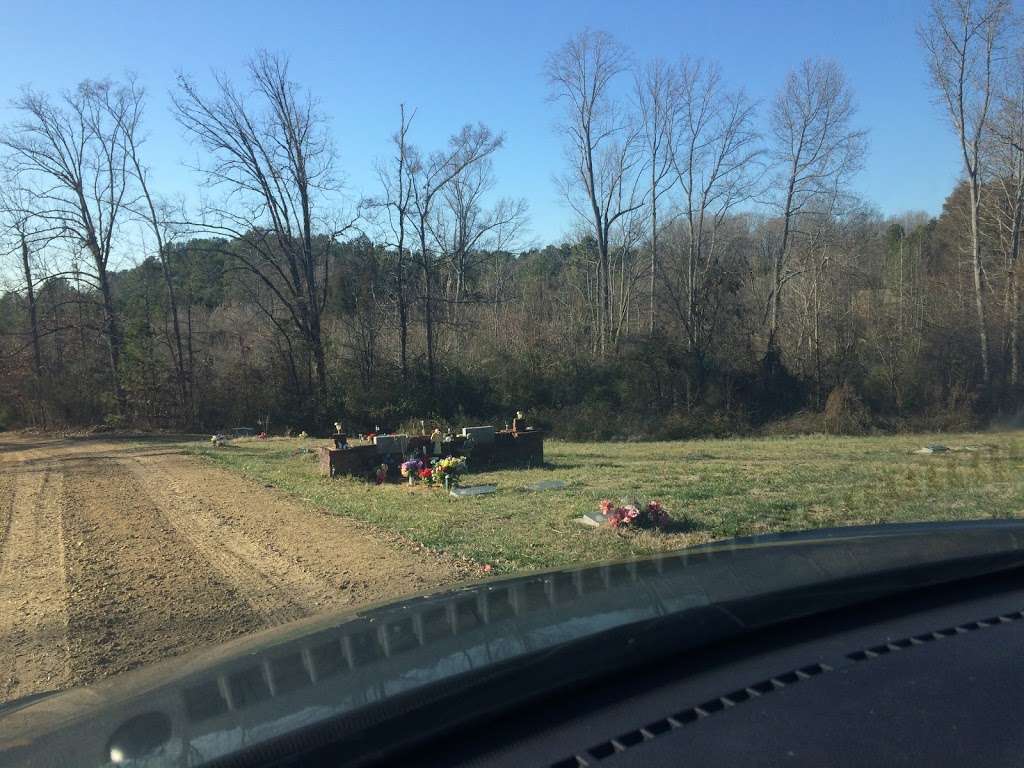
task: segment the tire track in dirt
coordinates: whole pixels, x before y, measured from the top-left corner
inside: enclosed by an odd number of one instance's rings
[[[191,496],[192,488],[160,467],[160,463],[132,458],[119,461],[159,507],[171,525],[203,555],[226,582],[234,586],[254,611],[269,625],[284,623],[313,613],[319,608],[333,603],[338,590],[325,581],[296,568],[279,554],[254,542],[237,529],[218,517],[210,504]]]
[[[77,683],[87,683],[95,679],[235,637],[260,628],[264,624],[234,587],[222,581],[200,553],[174,529],[128,471],[111,459],[83,457],[64,461],[71,466],[67,473],[65,504],[67,566],[70,580],[69,635],[73,672]]]
[[[12,512],[15,492],[13,471],[0,465],[0,563],[2,563],[3,554],[8,533]]]
[[[137,455],[125,460],[134,466],[140,481],[177,525],[205,528],[206,548],[226,547],[239,553],[249,566],[283,586],[291,599],[311,612],[372,602],[448,584],[476,575],[471,566],[423,548],[413,550],[408,543],[359,523],[304,505],[286,494],[182,454]]]
[[[71,678],[68,660],[67,591],[60,500],[64,475],[48,468],[14,469],[5,467],[6,480],[0,512],[6,519],[6,533],[0,547],[0,644],[0,701],[66,687]]]
[[[0,439],[0,702],[38,692],[88,683],[115,673],[234,638],[260,628],[324,610],[346,608],[448,585],[479,574],[473,564],[420,547],[394,534],[335,515],[229,471],[182,454],[180,446],[168,440],[110,438],[78,440],[2,435]]]

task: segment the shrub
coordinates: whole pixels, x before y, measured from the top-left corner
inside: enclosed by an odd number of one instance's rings
[[[834,435],[855,435],[864,434],[871,428],[871,419],[870,412],[853,388],[848,384],[844,383],[831,391],[826,402],[824,413],[824,424],[826,433]]]

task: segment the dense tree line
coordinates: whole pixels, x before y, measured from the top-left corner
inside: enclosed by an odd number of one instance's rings
[[[575,222],[574,236],[545,247],[523,247],[528,213],[524,201],[500,197],[492,161],[506,137],[484,124],[468,123],[437,149],[416,144],[416,109],[396,104],[396,129],[376,165],[378,191],[359,201],[344,197],[334,141],[314,96],[290,78],[286,58],[260,53],[251,61],[244,82],[218,76],[209,90],[182,75],[173,99],[174,116],[199,155],[197,204],[166,200],[146,161],[145,92],[138,82],[85,82],[58,97],[25,89],[13,102],[18,118],[0,132],[0,250],[5,291],[0,297],[0,425],[111,425],[214,429],[237,425],[321,429],[339,417],[355,429],[431,420],[502,420],[518,408],[567,435],[676,437],[745,431],[781,422],[790,429],[942,428],[1015,415],[1022,404],[1019,243],[1024,216],[1024,55],[1009,4],[995,0],[945,0],[934,4],[919,33],[936,94],[960,143],[964,174],[939,215],[884,216],[849,191],[868,149],[851,89],[838,62],[810,58],[790,72],[769,104],[757,104],[707,60],[637,62],[610,34],[585,30],[549,56],[545,70],[567,158],[557,183]]]

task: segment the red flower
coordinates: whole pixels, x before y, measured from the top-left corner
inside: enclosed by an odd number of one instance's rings
[[[424,480],[429,479],[432,475],[432,470],[429,468],[424,468],[419,471],[419,478]]]

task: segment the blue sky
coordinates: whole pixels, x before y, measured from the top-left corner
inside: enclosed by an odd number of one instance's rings
[[[0,51],[0,123],[14,117],[6,102],[23,83],[55,92],[86,78],[116,77],[133,70],[149,92],[147,154],[159,187],[166,194],[187,193],[195,181],[181,163],[195,155],[167,110],[178,69],[205,80],[211,68],[237,74],[251,52],[261,47],[291,55],[293,77],[314,91],[330,120],[352,196],[375,193],[373,162],[387,151],[387,140],[396,127],[399,102],[419,108],[413,140],[427,150],[437,146],[464,122],[481,120],[506,134],[507,144],[495,161],[500,194],[529,200],[532,241],[556,241],[571,228],[571,212],[560,202],[551,178],[564,163],[541,68],[548,53],[585,26],[610,30],[641,60],[657,55],[670,60],[682,54],[717,59],[729,84],[742,85],[754,99],[768,102],[790,68],[807,56],[829,56],[841,62],[858,97],[860,126],[869,130],[871,153],[854,189],[888,215],[916,209],[936,214],[959,173],[956,143],[930,97],[914,26],[926,11],[926,0],[743,1],[662,0],[630,3],[574,2],[305,2],[119,2],[1,2],[4,47]]]

